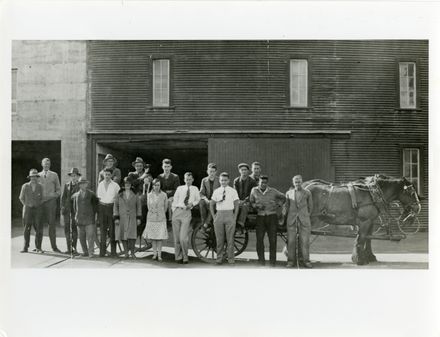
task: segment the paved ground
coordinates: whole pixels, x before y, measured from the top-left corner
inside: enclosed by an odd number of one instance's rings
[[[311,259],[315,268],[329,268],[396,269],[428,269],[428,233],[418,233],[399,242],[394,242],[378,240],[373,240],[373,249],[379,261],[365,266],[354,265],[351,261],[351,252],[353,244],[353,239],[347,238],[312,236],[311,253]],[[26,254],[19,253],[23,245],[22,229],[17,220],[12,227],[11,258],[11,267],[17,268],[147,268],[231,268],[226,265],[221,267],[199,261],[190,250],[190,264],[182,266],[174,263],[173,248],[171,237],[165,245],[162,263],[151,260],[152,252],[137,253],[137,259],[111,258],[92,258],[76,257],[72,259],[67,255],[52,253],[47,235],[48,230],[46,227],[43,243],[44,254],[32,253],[34,236],[31,236],[30,252]],[[235,268],[261,268],[256,262],[255,241],[255,233],[251,232],[248,247],[237,259]],[[278,240],[277,268],[284,268],[287,258],[281,252],[284,245],[283,240]],[[58,246],[62,251],[67,250],[62,226],[56,229]]]

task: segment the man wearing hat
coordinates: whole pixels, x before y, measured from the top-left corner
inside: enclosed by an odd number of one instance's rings
[[[31,228],[33,226],[36,233],[35,236],[35,246],[37,252],[43,252],[41,248],[43,233],[41,218],[41,207],[43,195],[43,186],[38,182],[39,174],[36,169],[31,169],[27,178],[31,181],[27,183],[23,184],[20,192],[19,199],[23,206],[23,211],[22,216],[24,231],[24,246],[21,252],[26,253],[28,252]]]
[[[268,176],[260,174],[258,186],[253,188],[250,195],[250,202],[252,207],[257,210],[256,227],[256,244],[258,260],[261,265],[265,265],[264,246],[264,237],[267,231],[269,241],[270,265],[275,267],[276,261],[277,235],[278,219],[277,212],[281,205],[283,205],[286,199],[285,195],[274,188],[268,187]]]
[[[249,176],[249,165],[246,163],[239,163],[238,168],[240,175],[239,177],[235,178],[233,183],[234,187],[237,191],[239,198],[239,214],[237,219],[237,223],[241,228],[243,230],[250,207],[249,199],[252,188],[256,187],[257,185],[254,179]]]
[[[88,189],[89,182],[85,177],[81,177],[78,181],[79,189],[72,197],[72,202],[74,218],[79,230],[79,238],[83,253],[82,256],[93,257],[95,236],[95,219],[99,202],[95,193]]]
[[[52,249],[54,252],[61,253],[57,246],[56,241],[56,220],[57,204],[57,200],[60,195],[60,183],[59,178],[57,173],[50,170],[51,162],[49,158],[44,158],[42,161],[42,166],[43,170],[39,173],[40,177],[39,181],[43,187],[42,219],[44,219],[47,221],[49,228],[49,236]]]
[[[68,174],[71,180],[64,185],[63,192],[61,198],[61,213],[64,219],[64,230],[66,239],[67,247],[67,251],[64,253],[68,254],[79,255],[76,251],[78,235],[77,226],[75,220],[72,204],[72,195],[79,191],[78,179],[81,175],[78,168],[72,168]]]
[[[116,168],[117,162],[116,158],[112,155],[108,153],[103,161],[104,167],[99,173],[99,178],[98,183],[99,183],[104,180],[104,176],[105,176],[104,170],[107,168],[112,169],[112,177],[111,175],[112,180],[118,184],[120,184],[121,180],[121,171],[117,167]]]
[[[140,245],[142,245],[142,240],[141,236],[144,230],[146,225],[147,211],[147,204],[146,195],[151,191],[151,185],[152,177],[149,173],[150,165],[144,162],[144,161],[141,157],[137,157],[135,161],[131,164],[135,168],[135,172],[130,172],[128,175],[132,183],[132,187],[136,195],[141,198],[141,211],[142,209],[141,224],[137,228],[137,234],[140,239]],[[147,250],[151,248],[152,244],[146,241],[146,247],[142,250]],[[145,181],[150,182],[149,186],[145,185]],[[147,177],[151,177],[151,179],[146,179]]]
[[[135,169],[135,171],[131,172],[129,172],[128,176],[132,182],[133,186],[133,188],[136,194],[141,195],[143,190],[143,185],[144,179],[149,171],[150,165],[144,162],[144,161],[141,157],[137,157],[135,161],[131,163],[133,164],[132,165]]]
[[[115,229],[113,218],[113,211],[114,203],[120,189],[120,187],[112,178],[113,169],[109,168],[104,168],[104,180],[98,184],[97,192],[97,196],[99,199],[99,212],[100,236],[100,256],[103,257],[106,255],[106,251],[107,233],[109,232],[111,247],[111,257],[117,257],[116,252]]]

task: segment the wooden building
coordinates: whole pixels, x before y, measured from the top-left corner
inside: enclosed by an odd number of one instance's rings
[[[289,188],[292,176],[299,173],[306,179],[318,178],[339,182],[345,182],[377,173],[406,177],[414,182],[423,201],[420,219],[424,227],[428,225],[428,40],[300,41],[275,40],[271,41],[89,41],[87,45],[88,111],[90,122],[88,129],[88,171],[94,181],[105,153],[115,154],[124,175],[131,169],[130,164],[138,155],[151,164],[154,175],[159,173],[162,158],[173,159],[173,170],[181,175],[188,170],[194,173],[198,183],[203,176],[208,162],[217,162],[220,171],[229,171],[233,177],[238,174],[236,166],[239,162],[259,161],[270,178],[270,184],[284,192]]]

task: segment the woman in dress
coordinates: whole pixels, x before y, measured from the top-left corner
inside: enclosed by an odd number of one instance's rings
[[[168,233],[166,223],[166,213],[168,205],[166,193],[162,192],[160,180],[156,178],[152,181],[153,189],[147,196],[147,200],[148,210],[146,227],[144,233],[144,238],[152,241],[153,249],[153,260],[162,261],[161,253],[162,247],[162,241],[168,239]]]
[[[114,204],[114,212],[113,212],[115,223],[115,239],[121,241],[124,249],[125,257],[129,257],[129,250],[131,253],[131,257],[135,259],[135,244],[137,236],[137,227],[141,222],[142,211],[140,198],[135,194],[132,188],[132,180],[127,176],[124,180],[124,188],[120,190]]]

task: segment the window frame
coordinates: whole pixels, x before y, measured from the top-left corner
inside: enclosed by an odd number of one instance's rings
[[[156,57],[151,59],[151,93],[152,91],[151,98],[151,103],[153,108],[169,108],[171,105],[171,61],[169,57]],[[168,104],[166,105],[158,105],[155,101],[155,65],[154,67],[155,61],[160,61],[164,60],[168,61]]]
[[[311,84],[312,74],[312,65],[311,67],[312,62],[310,56],[304,55],[295,54],[293,55],[289,55],[286,61],[286,72],[287,76],[286,85],[286,96],[287,102],[286,107],[290,110],[305,110],[312,109],[312,93],[311,95],[312,88]],[[306,86],[307,92],[306,96],[307,100],[307,104],[304,106],[298,106],[292,105],[291,94],[291,60],[303,60],[307,62],[307,75],[306,77],[307,81]]]
[[[424,195],[424,181],[423,177],[424,171],[424,146],[420,144],[416,144],[411,143],[407,144],[400,144],[399,146],[400,158],[400,166],[401,176],[404,177],[404,150],[410,149],[413,150],[418,150],[418,187],[416,190],[419,196],[423,197]]]
[[[403,111],[420,111],[420,64],[419,59],[398,58],[400,59],[396,59],[396,73],[395,77],[396,83],[396,110]],[[401,88],[400,87],[400,63],[414,63],[415,67],[415,79],[414,83],[415,89],[415,93],[414,97],[415,101],[415,107],[402,107],[400,97]]]

